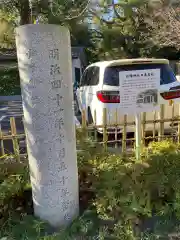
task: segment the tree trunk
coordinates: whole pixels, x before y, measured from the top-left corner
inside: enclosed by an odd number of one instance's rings
[[[20,0],[20,7],[19,11],[20,15],[20,25],[30,24],[31,22],[31,11],[30,7],[29,0]]]

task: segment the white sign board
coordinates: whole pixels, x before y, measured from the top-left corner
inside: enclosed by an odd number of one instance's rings
[[[136,114],[142,112],[147,112],[155,110],[158,110],[159,106],[159,99],[160,77],[160,69],[148,69],[146,70],[139,70],[127,71],[123,71],[119,73],[120,89],[120,111],[125,114]]]

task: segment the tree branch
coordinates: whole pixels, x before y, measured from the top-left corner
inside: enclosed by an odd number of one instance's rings
[[[91,0],[88,0],[88,2],[85,7],[83,3],[79,8],[82,9],[80,13],[76,14],[75,16],[71,16],[71,14],[63,20],[68,21],[79,18],[80,17],[86,12],[89,6]],[[51,8],[51,12],[54,17],[56,17],[60,14],[61,14],[60,8],[58,4],[56,3],[55,3],[57,8],[57,12],[55,12],[57,13],[53,12],[53,8]]]
[[[172,7],[167,7],[164,9],[162,9],[162,11],[158,13],[161,20],[154,23],[154,39],[158,41],[159,40],[160,45],[163,46],[173,46],[177,48],[178,49],[180,49],[180,21],[179,16],[180,12],[179,9],[176,9]]]
[[[81,17],[87,10],[89,6],[91,0],[89,0],[86,6],[85,8],[84,6],[84,8],[77,16],[66,18],[66,20],[71,20]]]

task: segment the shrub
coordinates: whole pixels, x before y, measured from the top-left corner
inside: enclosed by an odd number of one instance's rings
[[[11,68],[9,69],[0,69],[0,95],[20,95],[21,93],[20,86],[20,82],[19,73],[17,68]]]
[[[179,146],[169,142],[163,142],[161,143],[154,143],[149,146],[147,150],[147,154],[143,156],[141,163],[137,163],[131,159],[128,163],[124,161],[116,156],[110,156],[100,162],[98,168],[102,170],[99,171],[98,179],[93,184],[94,189],[96,189],[96,194],[95,205],[98,213],[101,218],[106,219],[113,220],[116,224],[121,225],[121,230],[123,226],[125,233],[128,228],[128,233],[133,233],[136,227],[141,228],[145,220],[152,218],[155,216],[167,216],[167,214],[179,217],[180,209],[179,195],[180,171],[180,155]]]
[[[8,219],[8,225],[1,221],[1,226],[5,226],[1,229],[2,234],[0,236],[10,236],[15,239],[37,239],[42,240],[53,239],[59,239],[63,240],[83,238],[96,239],[120,239],[125,240],[166,239],[169,232],[175,231],[179,231],[179,226],[180,206],[180,192],[179,188],[180,176],[180,146],[171,142],[166,141],[159,143],[152,143],[144,152],[141,161],[137,163],[134,157],[124,159],[119,155],[107,153],[98,145],[92,142],[91,139],[84,138],[85,134],[80,131],[77,135],[79,177],[80,183],[81,207],[83,204],[83,212],[79,218],[75,220],[69,228],[59,231],[53,235],[51,235],[46,224],[33,217],[21,209],[21,213],[10,208],[11,212]],[[28,169],[25,163],[25,166],[18,167],[18,171],[15,176],[13,170],[9,170],[10,174],[7,174],[8,171],[1,171],[1,194],[3,201],[1,202],[4,209],[3,214],[8,213],[6,203],[11,206],[13,196],[19,196],[18,192],[24,193],[25,189],[25,185],[29,183],[27,172]],[[4,169],[10,169],[8,164]],[[3,163],[0,168],[5,166]],[[36,235],[36,238],[31,237]]]
[[[22,202],[23,201],[25,202],[24,203],[28,205],[28,201],[24,201],[23,195],[30,184],[29,181],[29,177],[28,166],[26,162],[18,162],[17,160],[10,158],[6,158],[8,159],[1,159],[0,162],[0,223],[2,227],[6,221],[7,223],[8,218],[16,212],[20,212],[23,214],[28,209],[23,209]],[[29,196],[30,200],[31,196]]]

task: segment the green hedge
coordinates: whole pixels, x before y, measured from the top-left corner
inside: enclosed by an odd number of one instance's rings
[[[22,94],[21,93],[20,86],[20,82],[19,73],[17,68],[8,68],[4,69],[0,68],[0,96],[18,95]]]
[[[0,164],[1,180],[0,193],[1,199],[0,203],[1,213],[1,224],[0,237],[8,236],[8,239],[16,239],[21,240],[25,239],[54,240],[87,239],[109,239],[116,240],[120,239],[124,240],[169,239],[168,234],[179,231],[180,221],[180,146],[171,142],[166,141],[159,143],[152,143],[144,152],[141,161],[137,163],[134,157],[128,158],[123,158],[119,155],[105,153],[103,149],[89,139],[84,138],[85,134],[79,131],[77,137],[77,147],[82,150],[78,152],[78,159],[80,190],[80,198],[81,216],[73,222],[68,229],[59,231],[51,236],[49,226],[41,221],[33,217],[27,210],[27,206],[32,205],[32,199],[27,196],[27,186],[29,182],[27,175],[27,169],[24,165],[20,164],[17,172],[17,162],[13,171],[12,164],[8,165]],[[22,207],[22,201],[24,195],[24,204]]]

